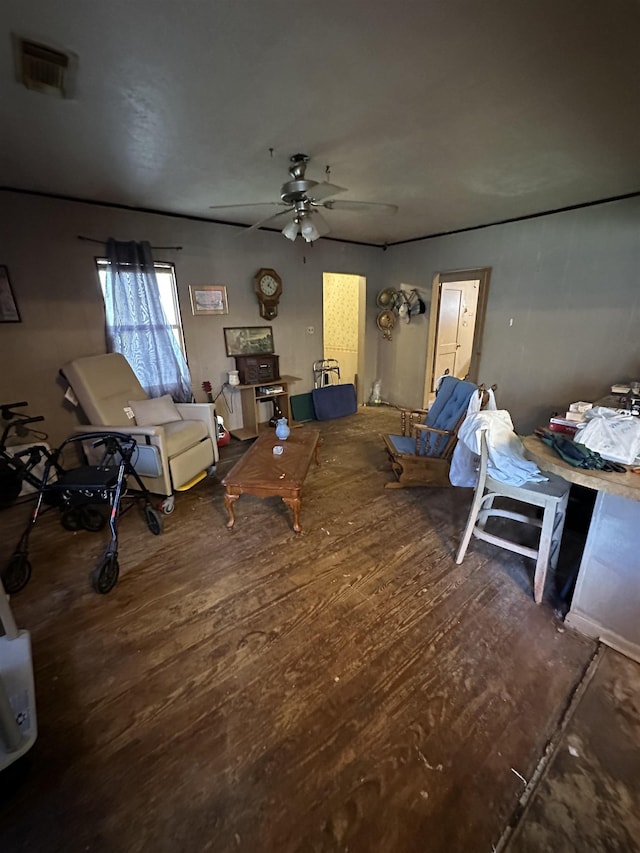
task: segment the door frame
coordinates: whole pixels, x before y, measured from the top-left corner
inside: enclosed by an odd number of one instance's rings
[[[474,330],[472,353],[468,377],[473,382],[478,382],[479,367],[491,271],[491,267],[456,270],[436,273],[433,280],[430,311],[426,366],[423,399],[423,406],[427,408],[434,393],[431,391],[435,362],[441,287],[443,283],[472,280],[479,280],[479,289]]]

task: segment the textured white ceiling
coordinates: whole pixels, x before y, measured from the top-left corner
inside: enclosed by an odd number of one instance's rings
[[[209,205],[278,201],[291,153],[304,152],[312,157],[307,176],[321,181],[329,164],[331,182],[349,188],[340,198],[398,204],[397,215],[326,211],[332,237],[381,245],[623,195],[640,190],[640,3],[633,0],[314,0],[3,0],[0,24],[0,184],[4,186],[248,224],[265,216],[265,208],[212,211]],[[14,80],[11,33],[76,53],[79,61],[75,97],[68,101],[32,93]]]

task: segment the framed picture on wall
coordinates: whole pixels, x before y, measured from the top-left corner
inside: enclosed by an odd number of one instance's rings
[[[189,287],[192,311],[193,315],[228,314],[228,307],[226,286],[218,285],[194,285]]]
[[[20,315],[15,300],[9,279],[8,270],[6,266],[0,264],[0,322],[21,322]]]
[[[234,328],[224,328],[225,343],[227,356],[261,355],[274,353],[273,331],[271,327],[238,327]]]

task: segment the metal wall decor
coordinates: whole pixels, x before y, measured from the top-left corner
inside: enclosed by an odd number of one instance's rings
[[[426,313],[426,304],[420,297],[416,288],[409,290],[401,288],[397,290],[390,288],[386,288],[378,293],[376,301],[378,308],[382,309],[379,313],[377,319],[378,328],[382,331],[385,339],[391,340],[391,330],[395,327],[396,317],[408,324],[413,316]]]

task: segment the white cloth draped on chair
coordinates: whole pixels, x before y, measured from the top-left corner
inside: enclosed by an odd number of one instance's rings
[[[483,410],[468,414],[459,430],[458,439],[451,466],[452,485],[474,487],[477,481],[481,448],[481,435],[485,430],[488,450],[488,475],[495,480],[511,485],[519,486],[528,482],[542,482],[548,479],[540,471],[536,464],[525,458],[522,444],[515,432],[510,414],[507,410]]]

